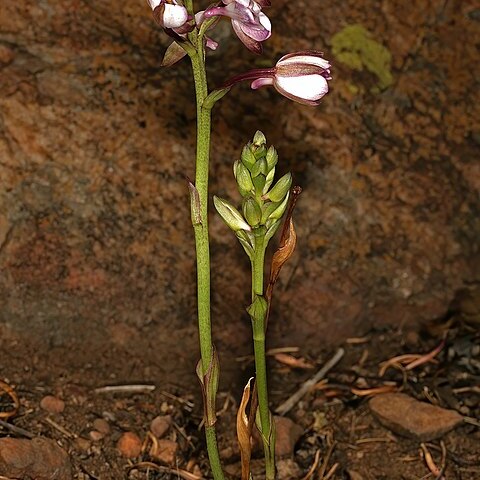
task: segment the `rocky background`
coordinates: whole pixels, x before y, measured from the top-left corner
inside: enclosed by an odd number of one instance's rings
[[[193,176],[195,116],[191,75],[187,60],[166,71],[158,66],[169,40],[155,25],[145,1],[43,0],[35,2],[2,2],[0,21],[0,336],[10,339],[20,372],[29,354],[51,366],[105,368],[112,376],[169,378],[171,357],[189,373],[196,356],[194,256],[185,175]],[[478,63],[476,50],[480,14],[470,1],[381,2],[277,0],[269,11],[275,30],[262,58],[253,57],[232,35],[227,22],[216,31],[221,47],[208,59],[212,85],[251,67],[272,65],[284,53],[307,48],[322,49],[333,64],[332,90],[318,109],[290,103],[272,89],[253,93],[247,86],[238,86],[214,110],[211,192],[236,199],[231,167],[242,146],[260,127],[281,154],[280,172],[290,170],[304,190],[297,209],[298,251],[282,273],[271,323],[271,345],[301,345],[311,348],[363,334],[370,327],[412,328],[445,314],[456,291],[480,280],[480,192]],[[249,353],[249,323],[243,307],[248,303],[249,267],[242,250],[212,211],[213,301],[216,344],[224,358]],[[387,88],[378,89],[374,73],[352,69],[332,54],[332,36],[351,24],[362,24],[391,54],[392,82]]]

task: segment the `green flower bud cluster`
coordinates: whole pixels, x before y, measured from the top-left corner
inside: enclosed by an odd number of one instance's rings
[[[238,189],[242,197],[242,214],[227,201],[214,196],[214,202],[218,212],[227,225],[234,231],[249,256],[255,249],[255,237],[262,236],[267,243],[277,230],[287,207],[292,181],[291,173],[287,173],[274,184],[275,168],[278,161],[278,155],[276,149],[272,146],[267,148],[265,135],[261,132],[257,131],[252,141],[243,148],[240,159],[235,162],[233,169]]]

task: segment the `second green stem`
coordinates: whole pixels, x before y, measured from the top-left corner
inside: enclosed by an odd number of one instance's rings
[[[252,320],[256,377],[256,382],[258,398],[258,406],[262,436],[263,438],[266,467],[266,480],[272,480],[275,478],[274,444],[275,437],[272,431],[271,419],[268,401],[267,372],[266,366],[265,329],[265,316]],[[256,296],[263,296],[264,292],[264,273],[265,251],[266,249],[264,232],[260,233],[255,236],[255,250],[252,260],[252,302],[255,301]]]

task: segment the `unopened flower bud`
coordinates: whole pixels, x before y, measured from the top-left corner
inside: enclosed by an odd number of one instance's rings
[[[279,179],[272,189],[261,198],[268,199],[274,202],[279,202],[283,200],[287,193],[290,189],[292,182],[292,178],[291,173],[288,173]]]
[[[263,194],[267,193],[268,190],[272,184],[274,179],[275,173],[275,168],[272,168],[268,173],[266,177],[266,180],[265,185],[262,191],[262,195]]]
[[[247,197],[243,203],[243,213],[245,218],[251,227],[257,227],[260,222],[262,217],[262,213],[260,207],[257,203],[253,197]]]
[[[281,203],[279,202],[268,202],[263,205],[262,209],[262,213],[261,224],[265,225],[271,214],[279,207]]]
[[[273,169],[277,163],[278,161],[278,154],[276,150],[273,146],[270,146],[266,154],[266,159],[269,171]]]
[[[243,197],[247,193],[251,192],[253,190],[254,186],[252,182],[251,174],[247,168],[242,162],[238,162],[237,167],[235,173],[236,180],[240,191]]]
[[[271,239],[278,229],[281,223],[281,220],[277,220],[271,219],[267,221],[266,226],[267,230],[266,231],[265,237],[265,241],[269,241]]]
[[[265,188],[266,181],[266,177],[262,174],[260,174],[254,178],[252,178],[253,182],[256,192],[263,192]]]
[[[255,134],[253,140],[253,145],[257,147],[260,147],[266,144],[266,138],[264,134],[260,131],[258,130]]]
[[[251,144],[246,144],[242,151],[241,158],[241,159],[247,168],[251,169],[255,163],[256,159],[254,154],[250,148]]]
[[[252,178],[254,178],[261,174],[265,176],[267,175],[268,171],[268,167],[265,158],[262,158],[256,162],[253,166],[251,170],[251,174]]]
[[[262,145],[255,149],[254,153],[256,160],[264,158],[266,155],[267,150],[265,146],[266,145]]]
[[[214,196],[213,199],[215,207],[217,211],[229,228],[236,232],[239,230],[243,230],[250,231],[251,228],[238,211],[234,206],[227,201],[216,196]]]
[[[287,207],[288,202],[290,194],[290,192],[287,192],[287,194],[284,199],[278,207],[269,215],[268,219],[273,219],[277,220],[281,219]]]

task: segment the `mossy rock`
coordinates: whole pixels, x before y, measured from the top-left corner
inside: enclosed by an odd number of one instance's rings
[[[383,90],[389,87],[393,82],[393,77],[391,71],[391,54],[389,50],[381,44],[373,39],[372,34],[361,25],[348,25],[332,37],[332,50],[335,57],[341,62],[351,68],[358,71],[366,70],[374,74],[378,78],[377,89]]]

